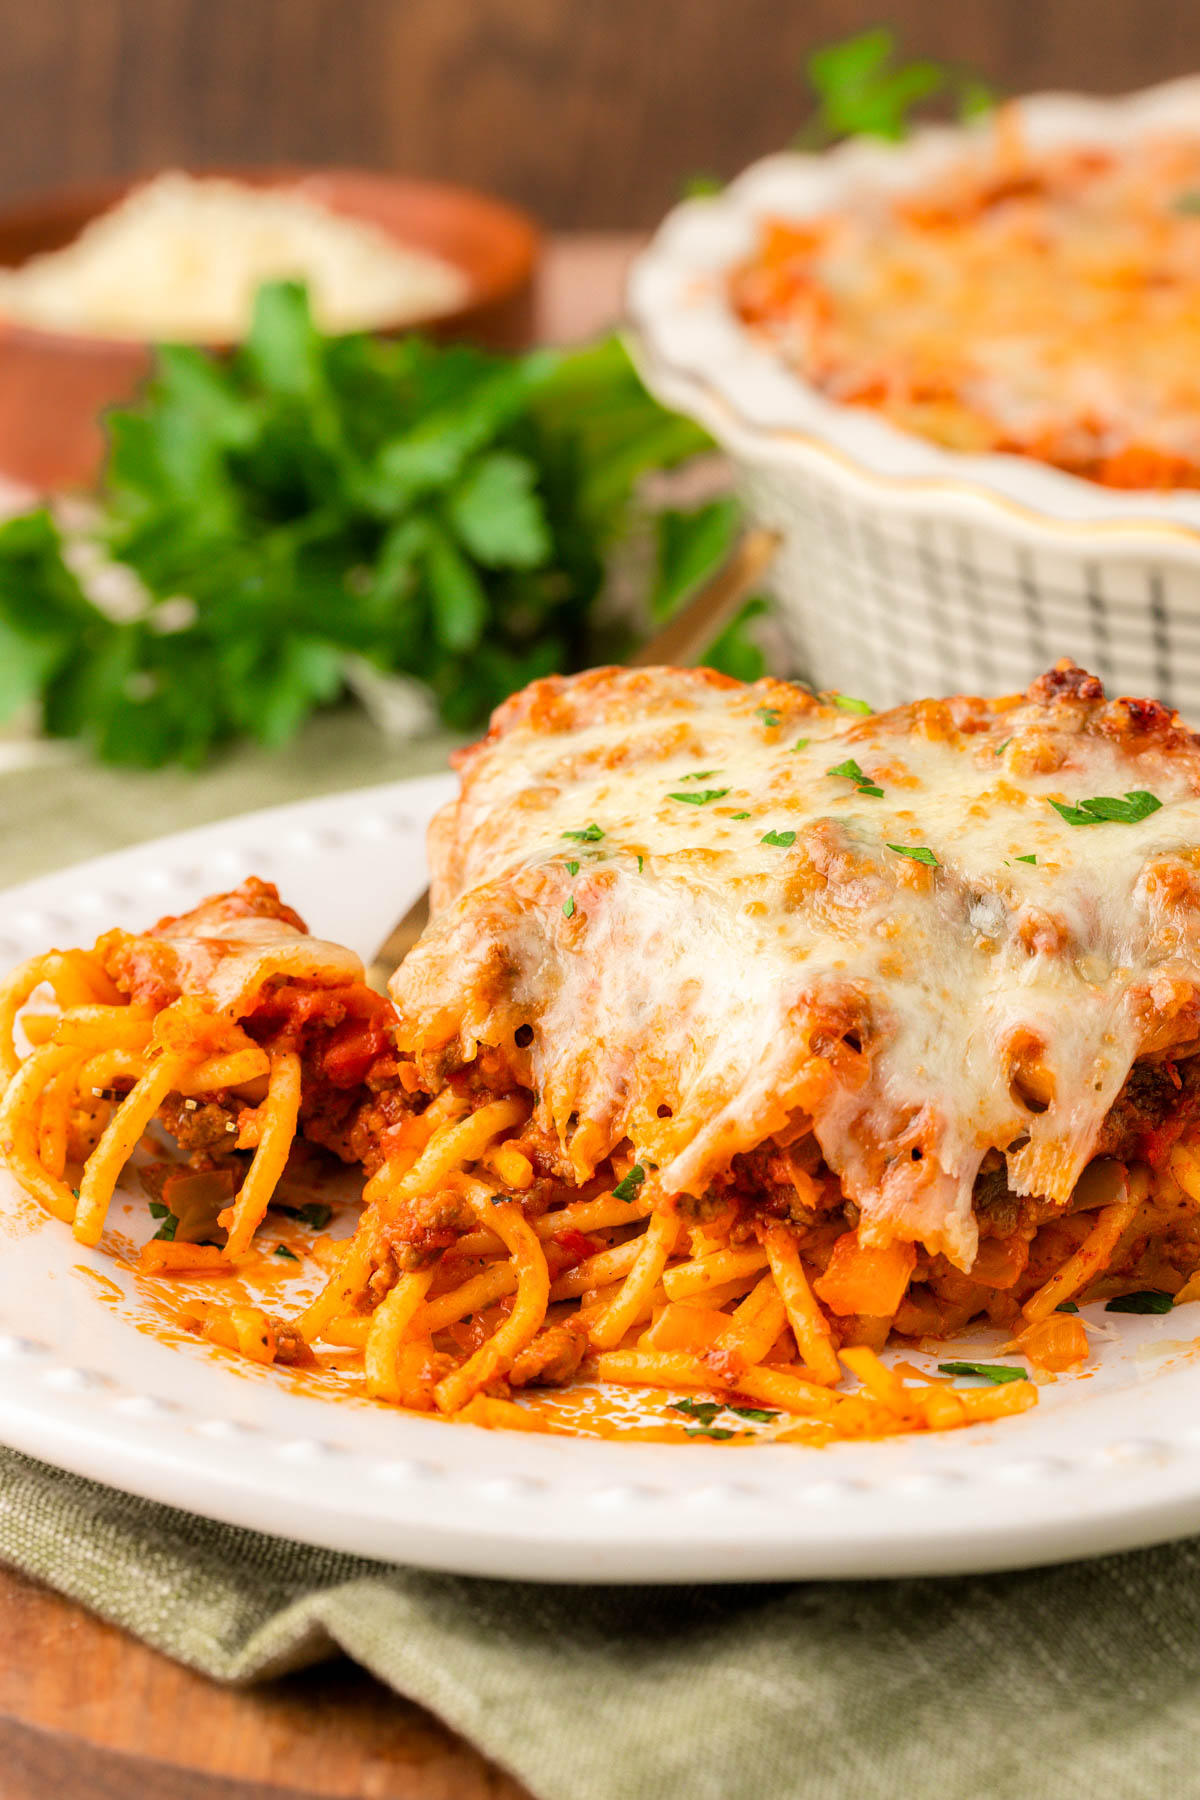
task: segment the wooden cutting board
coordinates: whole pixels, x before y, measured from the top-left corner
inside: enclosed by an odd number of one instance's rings
[[[375,1800],[531,1800],[526,1791],[420,1708],[400,1698],[347,1661],[333,1662],[248,1690],[227,1689],[171,1662],[71,1603],[11,1572],[0,1570],[0,1791],[1,1800]]]

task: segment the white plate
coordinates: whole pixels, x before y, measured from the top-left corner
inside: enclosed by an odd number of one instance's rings
[[[0,1440],[84,1476],[224,1521],[329,1547],[459,1572],[547,1580],[681,1581],[945,1573],[1033,1563],[1141,1545],[1200,1529],[1200,1362],[1186,1332],[1200,1330],[1200,1310],[1189,1306],[1165,1317],[1111,1316],[1094,1372],[1043,1388],[1039,1407],[1021,1417],[953,1433],[812,1449],[791,1446],[671,1445],[490,1433],[308,1391],[285,1370],[259,1369],[191,1338],[168,1342],[110,1256],[81,1250],[59,1223],[40,1217],[7,1176],[0,1176]],[[303,803],[190,832],[92,862],[0,894],[0,957],[5,965],[48,945],[88,942],[106,925],[142,926],[252,872],[276,881],[316,931],[368,952],[424,881],[423,826],[452,785],[437,777]],[[995,1345],[973,1339],[976,1357]]]

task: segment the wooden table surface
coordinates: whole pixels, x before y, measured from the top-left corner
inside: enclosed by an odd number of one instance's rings
[[[348,1662],[332,1663],[245,1691],[229,1690],[183,1668],[44,1588],[0,1568],[0,1800],[397,1800],[529,1800],[526,1790],[417,1706],[403,1700]],[[619,316],[623,276],[637,241],[625,234],[590,234],[556,239],[549,246],[537,296],[537,334],[547,342],[581,338],[604,328]]]

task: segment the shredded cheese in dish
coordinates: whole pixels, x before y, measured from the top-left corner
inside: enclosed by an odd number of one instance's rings
[[[1111,151],[1095,144],[1046,152],[1025,146],[1018,106],[1003,110],[995,133],[938,181],[897,193],[862,187],[835,212],[803,219],[767,219],[756,254],[730,276],[731,301],[745,323],[766,333],[805,378],[834,401],[877,410],[897,425],[956,451],[1020,453],[1116,488],[1168,489],[1200,486],[1200,135],[1162,134]]]
[[[530,1396],[586,1380],[671,1394],[652,1436],[804,1441],[950,1428],[1033,1406],[1039,1379],[1080,1366],[1089,1356],[1087,1304],[1159,1312],[1200,1295],[1200,744],[1156,702],[1106,698],[1098,680],[1064,662],[1021,695],[919,702],[876,716],[861,701],[768,680],[749,687],[708,671],[606,669],[538,682],[501,706],[484,741],[459,755],[462,791],[430,827],[434,918],[383,999],[364,988],[357,957],[312,938],[271,887],[256,881],[143,933],[107,932],[92,950],[51,951],[15,972],[0,1000],[0,1147],[20,1182],[89,1245],[98,1241],[121,1168],[156,1117],[188,1160],[156,1188],[170,1225],[141,1249],[144,1274],[205,1283],[185,1307],[198,1334],[267,1364],[361,1354],[361,1381],[374,1399],[492,1427],[569,1429]],[[290,1160],[318,1147],[364,1170],[363,1208],[352,1237],[322,1244],[326,1287],[292,1318],[220,1299],[219,1279],[245,1276]],[[880,1360],[884,1348],[957,1336],[974,1322],[1001,1331],[1000,1360],[949,1360],[939,1372]]]
[[[334,212],[297,188],[256,187],[225,178],[194,177],[172,170],[139,187],[88,226],[65,248],[38,256],[13,270],[0,270],[0,317],[42,330],[107,338],[229,343],[241,340],[249,327],[255,295],[264,282],[292,277],[307,282],[317,327],[331,333],[398,325],[440,315],[462,303],[469,283],[461,270],[426,252],[402,244],[369,221]]]

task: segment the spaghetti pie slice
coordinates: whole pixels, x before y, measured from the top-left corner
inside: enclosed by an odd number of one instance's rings
[[[1199,1257],[1195,1051],[1200,1043],[1200,749],[1175,716],[1150,701],[1106,700],[1098,680],[1065,663],[1016,697],[921,702],[878,716],[846,696],[819,700],[784,682],[745,687],[708,671],[604,671],[538,683],[502,706],[485,741],[461,755],[462,793],[431,828],[435,918],[393,983],[398,1043],[433,1094],[470,1079],[475,1096],[524,1096],[521,1149],[549,1180],[651,1202],[651,1229],[623,1233],[591,1286],[560,1279],[551,1292],[589,1295],[588,1342],[608,1377],[685,1384],[703,1378],[763,1396],[764,1367],[796,1368],[805,1384],[829,1387],[844,1348],[880,1349],[892,1330],[916,1338],[955,1331],[980,1314],[1008,1328],[1043,1367],[1068,1366],[1087,1353],[1083,1326],[1054,1310],[1100,1279],[1178,1292]],[[912,1413],[916,1404],[880,1378],[874,1398]],[[813,1411],[812,1396],[775,1385],[775,1404]]]

